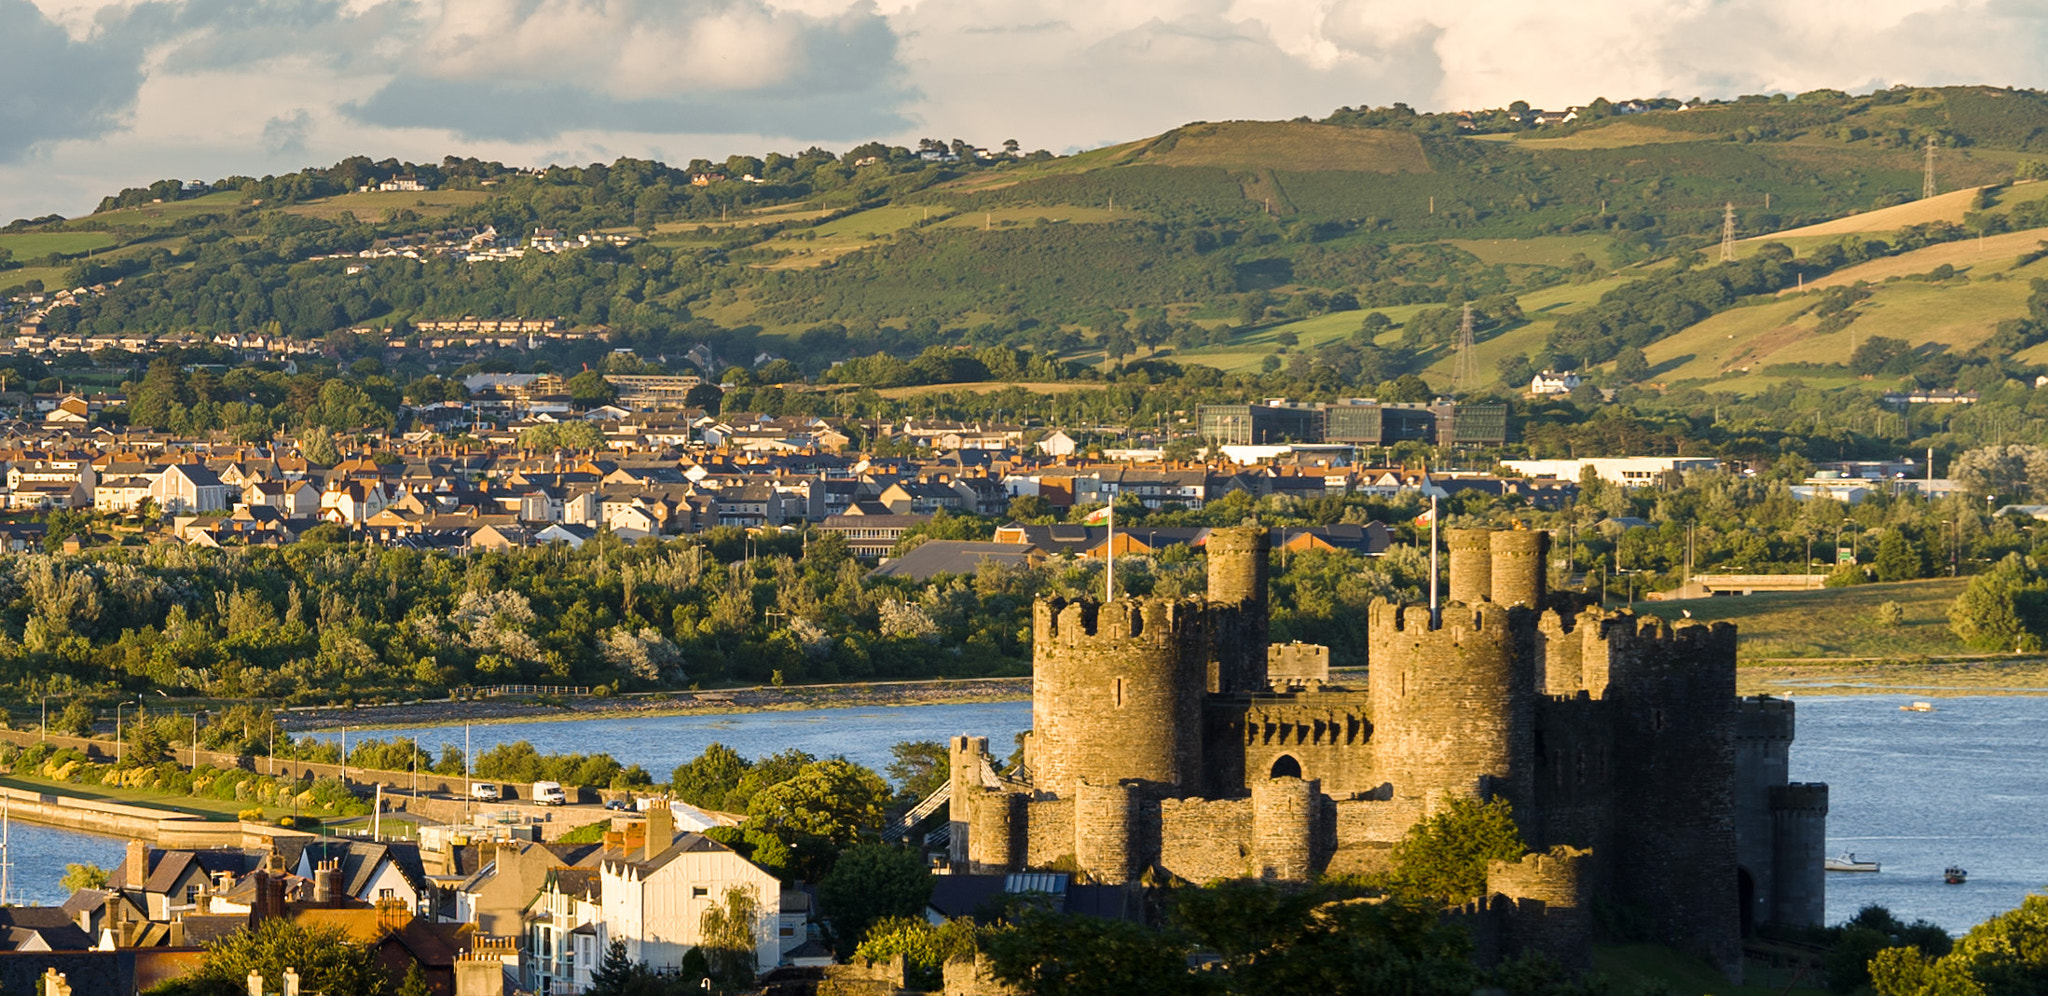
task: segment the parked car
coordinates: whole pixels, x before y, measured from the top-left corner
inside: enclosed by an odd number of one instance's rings
[[[611,800],[605,803],[605,809],[613,811],[629,812],[633,810],[633,806],[629,803],[623,800]]]
[[[502,790],[498,784],[487,782],[473,782],[470,788],[470,794],[472,798],[483,801],[499,801],[502,797]]]
[[[563,787],[560,783],[552,781],[538,781],[532,784],[531,801],[536,804],[548,806],[563,805],[568,801]]]

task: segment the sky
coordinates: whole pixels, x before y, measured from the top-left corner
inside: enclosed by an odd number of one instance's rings
[[[452,153],[520,165],[577,164],[629,156],[687,160],[930,137],[1066,152],[1149,136],[1192,120],[1318,118],[1338,107],[1405,102],[1426,111],[1498,107],[1520,98],[1541,107],[1637,97],[1727,97],[1745,93],[1965,83],[2048,87],[2048,3],[2018,0],[1573,0],[829,0],[0,0],[0,218],[88,213],[101,196],[158,179],[281,173],[358,154],[432,162]]]

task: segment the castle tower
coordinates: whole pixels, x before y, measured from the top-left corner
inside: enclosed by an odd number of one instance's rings
[[[949,740],[950,795],[949,808],[949,858],[953,867],[965,868],[969,860],[968,845],[970,830],[968,797],[984,788],[982,772],[989,755],[989,739],[985,737],[957,736]]]
[[[1266,661],[1269,627],[1268,582],[1270,539],[1266,529],[1259,527],[1212,528],[1205,542],[1207,561],[1207,599],[1216,606],[1235,606],[1235,614],[1216,613],[1211,626],[1212,653],[1217,670],[1208,684],[1211,691],[1224,693],[1261,692],[1267,687]]]
[[[965,800],[954,798],[953,804],[965,803],[969,828],[967,872],[979,874],[1004,873],[1021,866],[1026,850],[1022,837],[1026,798],[1023,794],[976,787]]]
[[[1445,531],[1449,550],[1449,580],[1448,601],[1473,605],[1492,596],[1492,530],[1472,529],[1454,529]]]
[[[1254,782],[1252,788],[1253,823],[1250,862],[1253,877],[1272,880],[1305,881],[1313,875],[1313,839],[1314,815],[1321,789],[1317,781],[1291,777],[1282,777]]]
[[[1512,904],[1504,911],[1504,954],[1532,950],[1544,952],[1569,970],[1589,971],[1592,935],[1591,883],[1593,851],[1559,846],[1546,853],[1527,854],[1517,861],[1492,860],[1487,866],[1488,893],[1506,897]]]
[[[1522,606],[1541,609],[1546,591],[1546,563],[1549,546],[1549,533],[1535,530],[1503,530],[1490,533],[1491,571],[1491,599],[1502,606]],[[1457,580],[1454,566],[1453,583]]]
[[[1380,602],[1370,608],[1369,683],[1375,730],[1376,756],[1381,774],[1391,782],[1396,798],[1427,800],[1442,796],[1482,798],[1501,793],[1518,805],[1526,799],[1533,745],[1533,672],[1528,659],[1535,629],[1533,613],[1486,602],[1444,607],[1440,628],[1431,628],[1428,608]]]
[[[1133,823],[1137,801],[1132,787],[1127,784],[1098,785],[1082,781],[1076,784],[1074,820],[1076,862],[1081,869],[1102,884],[1121,885],[1129,880],[1133,863]]]
[[[1071,797],[1082,779],[1101,786],[1137,780],[1152,794],[1181,794],[1201,786],[1202,710],[1209,654],[1204,606],[1192,600],[1124,599],[1104,604],[1091,600],[1071,601],[1043,598],[1034,607],[1034,644],[1032,766],[1034,787],[1061,797]]]
[[[1767,697],[1744,698],[1735,705],[1735,814],[1738,873],[1742,905],[1741,924],[1746,933],[1756,925],[1775,920],[1777,813],[1773,807],[1774,791],[1789,782],[1789,750],[1794,737],[1795,707],[1791,700]]]
[[[1828,809],[1828,786],[1823,783],[1791,783],[1770,789],[1770,805],[1773,822],[1773,884],[1770,921],[1784,926],[1817,927],[1824,924],[1825,832]]]

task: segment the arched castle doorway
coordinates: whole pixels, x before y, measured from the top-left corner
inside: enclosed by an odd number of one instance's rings
[[[1273,778],[1289,777],[1298,778],[1302,777],[1302,769],[1298,760],[1289,755],[1281,755],[1273,764],[1269,776]]]

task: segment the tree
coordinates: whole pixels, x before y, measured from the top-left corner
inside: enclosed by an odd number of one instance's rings
[[[2048,580],[2041,579],[2018,554],[2010,554],[1990,571],[1974,577],[1949,608],[1950,630],[1970,648],[1985,651],[2036,651],[2042,648],[2042,635],[2048,632]]]
[[[2048,488],[2048,448],[2029,444],[2009,444],[1968,450],[1958,457],[1950,474],[1973,494],[2003,497],[2012,503],[2040,496],[2044,488]]]
[[[1624,383],[1633,383],[1648,375],[1649,365],[1643,351],[1637,347],[1626,347],[1616,357],[1614,371],[1616,378]]]
[[[206,948],[198,971],[156,991],[167,996],[243,996],[248,990],[247,978],[253,971],[266,979],[266,988],[281,988],[284,970],[294,968],[301,979],[302,992],[375,995],[387,991],[388,980],[373,951],[352,941],[337,927],[303,926],[282,918],[272,918],[224,937]]]
[[[672,774],[670,786],[674,797],[687,804],[706,809],[720,809],[752,765],[735,751],[719,742],[713,742],[696,758],[677,767]]]
[[[327,429],[316,426],[304,430],[298,437],[299,452],[307,460],[317,465],[331,466],[340,462],[341,456],[334,437]]]
[[[1908,539],[1900,529],[1886,529],[1881,537],[1873,565],[1879,581],[1884,582],[1916,579],[1925,576],[1927,569],[1924,551],[1920,545]]]
[[[54,731],[76,737],[88,737],[92,735],[96,716],[95,711],[82,701],[74,700],[67,704],[53,722]]]
[[[733,886],[726,889],[722,901],[709,905],[701,916],[700,931],[711,977],[727,985],[739,986],[752,983],[757,975],[756,924],[759,913],[759,901],[751,886]]]
[[[870,962],[881,962],[899,954],[905,957],[907,987],[918,990],[937,991],[943,986],[943,967],[953,958],[971,958],[977,951],[979,930],[971,918],[955,918],[935,926],[922,915],[886,918],[875,923],[855,950],[855,955]]]
[[[1213,976],[1191,973],[1187,965],[1187,944],[1176,932],[1155,930],[1127,921],[1068,916],[1027,909],[1008,929],[991,932],[984,943],[996,978],[1035,996],[1096,996],[1115,993],[1155,993],[1200,994],[1220,991]]]
[[[1387,876],[1388,890],[1400,896],[1446,904],[1459,904],[1485,894],[1487,863],[1493,860],[1518,860],[1528,850],[1513,821],[1509,805],[1504,799],[1480,800],[1461,798],[1451,800],[1445,808],[1413,826],[1392,850],[1394,868]]]
[[[919,851],[883,844],[859,844],[840,853],[830,873],[817,883],[821,909],[830,922],[841,956],[848,955],[876,922],[891,917],[908,918],[922,914],[930,900],[934,884],[931,875]]]
[[[104,889],[109,881],[110,871],[92,863],[66,863],[64,872],[59,885],[68,892],[75,892],[81,889]]]
[[[568,379],[566,386],[573,402],[581,408],[590,408],[612,403],[617,397],[615,388],[599,371],[585,370]]]
[[[934,741],[897,742],[891,749],[892,760],[887,769],[887,775],[900,786],[902,793],[914,800],[921,800],[945,784],[950,777],[950,754],[947,745]]]
[[[397,991],[396,996],[432,996],[432,992],[427,983],[419,963],[415,960],[409,964],[404,978]]]
[[[1973,928],[1941,956],[1920,945],[1890,947],[1878,952],[1868,966],[1873,987],[1879,996],[1998,996],[2048,991],[2048,913],[2048,895],[2028,895],[2018,908],[1999,914]]]
[[[880,830],[891,793],[886,782],[874,772],[839,757],[809,764],[788,780],[759,791],[748,802],[749,825],[790,842],[809,837],[844,846]]]

